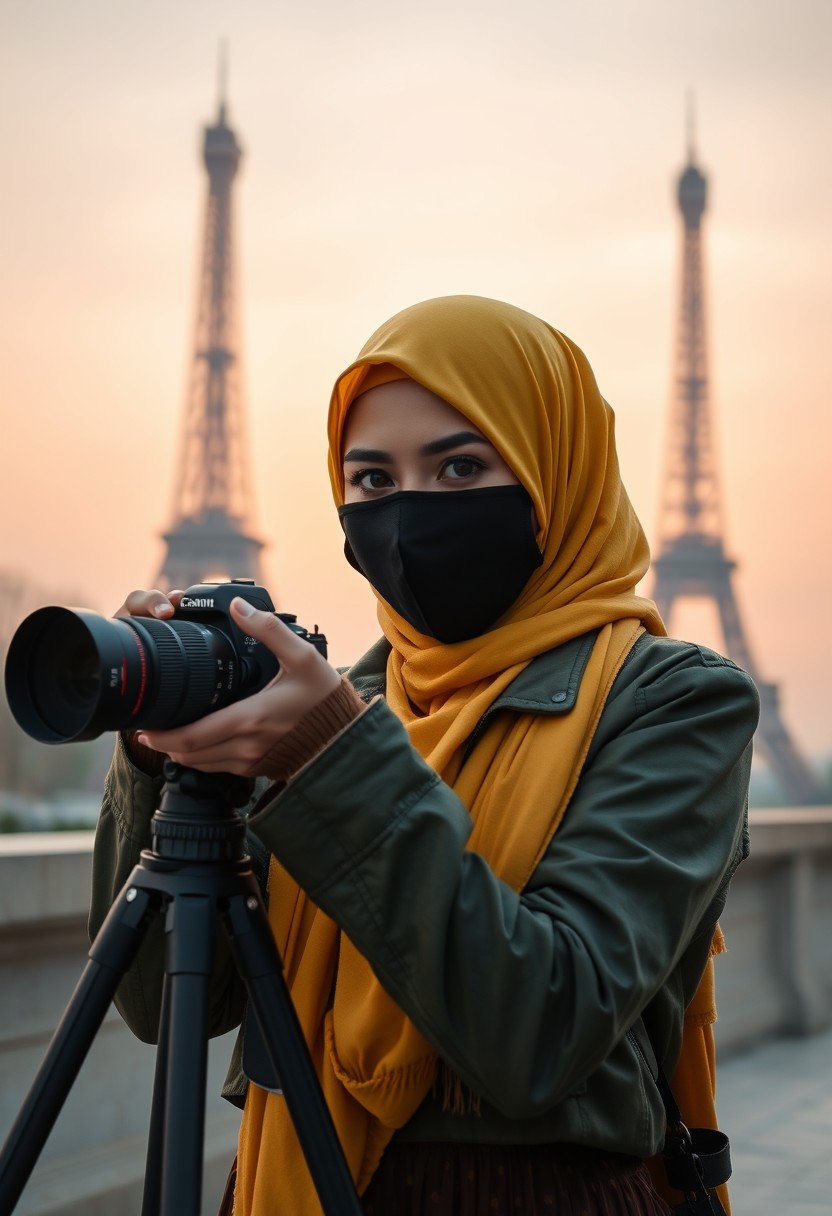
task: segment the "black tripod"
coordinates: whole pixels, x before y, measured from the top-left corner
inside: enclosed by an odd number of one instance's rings
[[[152,821],[152,841],[114,903],[89,952],[89,960],[0,1155],[0,1216],[12,1213],[119,985],[155,916],[165,913],[166,959],[142,1216],[198,1216],[201,1200],[207,1058],[208,987],[218,920],[223,923],[272,1065],[281,1082],[287,1106],[326,1216],[362,1216],[357,1196],[284,980],[281,961],[266,917],[261,894],[244,849],[245,824],[234,808],[248,801],[248,782],[232,776],[201,773],[166,761],[162,802]]]

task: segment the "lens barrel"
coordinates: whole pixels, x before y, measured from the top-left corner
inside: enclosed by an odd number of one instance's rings
[[[90,611],[49,606],[36,611],[24,620],[11,641],[6,664],[6,692],[10,708],[21,729],[40,742],[53,743],[90,740],[107,731],[146,728],[168,729],[195,720],[238,697],[243,671],[231,638],[220,628],[190,621],[160,621],[150,618],[104,618]]]

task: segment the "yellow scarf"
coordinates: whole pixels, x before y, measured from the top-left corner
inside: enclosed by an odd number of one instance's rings
[[[387,698],[418,751],[457,793],[475,821],[468,847],[481,853],[501,879],[521,891],[546,850],[566,810],[612,682],[640,631],[665,632],[654,605],[633,591],[650,561],[646,539],[620,480],[614,441],[614,420],[582,351],[551,326],[521,310],[491,300],[461,296],[428,301],[396,315],[374,334],[334,387],[329,418],[329,467],[336,503],[343,502],[341,447],[345,414],[371,374],[375,384],[405,374],[450,403],[492,442],[532,497],[544,559],[501,624],[481,637],[445,646],[421,634],[379,599],[380,626],[393,647],[387,667]],[[379,984],[368,963],[274,859],[270,875],[270,920],[284,963],[288,983],[332,1116],[359,1191],[365,1189],[393,1133],[408,1122],[435,1083],[437,1054]],[[321,1211],[283,1099],[250,1084],[240,1135],[235,1210],[238,1216],[271,1216],[278,1211],[311,1215]],[[497,717],[463,766],[464,745],[485,711],[533,657],[594,629],[600,630],[572,713],[562,716],[508,715]]]

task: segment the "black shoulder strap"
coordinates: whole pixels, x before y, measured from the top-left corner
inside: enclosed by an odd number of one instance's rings
[[[680,1112],[665,1074],[659,1064],[657,1084],[665,1107],[667,1130],[662,1154],[670,1186],[682,1193],[685,1200],[674,1208],[675,1216],[725,1216],[725,1211],[719,1199],[712,1189],[726,1182],[731,1175],[730,1147],[727,1135],[719,1131],[699,1128],[690,1129],[683,1123]]]

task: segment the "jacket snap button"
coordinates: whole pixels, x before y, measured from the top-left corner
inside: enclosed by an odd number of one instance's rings
[[[564,702],[567,698],[567,692],[559,692],[552,695],[551,700],[555,703],[560,703]]]

